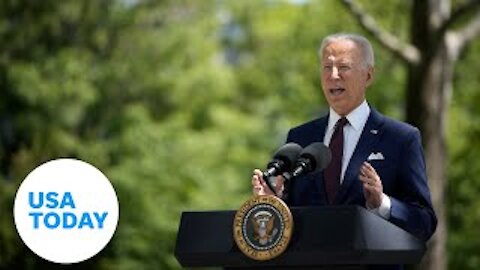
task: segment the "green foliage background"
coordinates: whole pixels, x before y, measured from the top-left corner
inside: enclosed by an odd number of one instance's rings
[[[61,269],[36,257],[20,240],[13,224],[12,209],[16,190],[27,174],[41,163],[60,157],[80,158],[100,168],[112,181],[120,200],[120,222],[112,242],[95,258],[70,268],[87,269],[178,269],[179,265],[173,256],[176,233],[181,211],[189,210],[236,209],[250,194],[250,175],[253,168],[264,166],[273,151],[284,142],[287,128],[318,116],[327,110],[320,86],[317,51],[321,37],[333,32],[363,32],[335,0],[313,1],[248,0],[244,1],[210,0],[153,1],[125,0],[41,1],[9,0],[0,2],[0,269]],[[480,69],[480,43],[477,39],[468,49],[457,66],[448,125],[449,171],[448,201],[449,233],[448,253],[450,269],[480,269],[480,232],[476,226],[480,221],[480,203],[475,199],[480,190],[480,165],[476,158],[480,152],[480,108],[479,76],[474,72]],[[369,102],[382,112],[399,119],[404,117],[405,66],[375,42],[377,78],[368,93]],[[380,24],[404,39],[408,39],[408,12],[411,2],[399,0],[386,5],[375,1],[360,1],[377,18]]]

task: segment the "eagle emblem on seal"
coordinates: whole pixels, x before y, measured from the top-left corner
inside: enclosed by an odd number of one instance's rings
[[[251,220],[254,230],[254,239],[258,241],[260,245],[265,245],[269,244],[276,235],[278,233],[278,229],[274,227],[275,216],[269,212],[265,211],[259,211],[252,216]]]

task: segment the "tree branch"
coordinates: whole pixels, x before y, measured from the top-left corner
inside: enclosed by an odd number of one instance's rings
[[[470,1],[459,7],[453,11],[452,12],[450,18],[446,21],[444,23],[441,27],[440,29],[441,33],[442,33],[446,32],[449,28],[467,14],[473,11],[474,11],[480,7],[480,1],[478,0],[470,0]]]
[[[391,51],[403,60],[409,63],[415,64],[419,63],[421,54],[419,50],[414,46],[410,44],[403,42],[393,35],[385,31],[376,23],[374,19],[358,6],[354,1],[350,0],[342,0],[342,2],[347,9],[352,13],[363,28],[368,32],[373,35],[375,39],[379,41],[381,45]]]
[[[446,39],[450,56],[456,59],[469,42],[473,40],[476,37],[480,35],[480,11],[475,15],[470,22],[460,29],[456,31],[451,30],[446,33]]]

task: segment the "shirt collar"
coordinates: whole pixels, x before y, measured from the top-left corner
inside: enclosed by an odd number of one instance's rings
[[[362,129],[366,122],[370,113],[370,108],[365,99],[361,104],[346,116],[347,119],[349,123],[355,130],[359,131]],[[338,120],[342,117],[338,114],[330,107],[329,112],[329,117],[328,128],[327,130],[333,129]]]

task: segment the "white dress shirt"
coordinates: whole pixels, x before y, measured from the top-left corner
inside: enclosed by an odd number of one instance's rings
[[[370,108],[365,99],[361,104],[346,116],[348,123],[344,127],[344,142],[341,173],[340,180],[340,184],[342,184],[346,170],[355,149],[357,145],[370,113]],[[330,106],[329,120],[327,128],[325,132],[323,143],[328,146],[334,131],[335,125],[341,117]],[[391,202],[389,197],[382,193],[382,201],[380,207],[369,210],[382,217],[388,219],[390,215]]]

